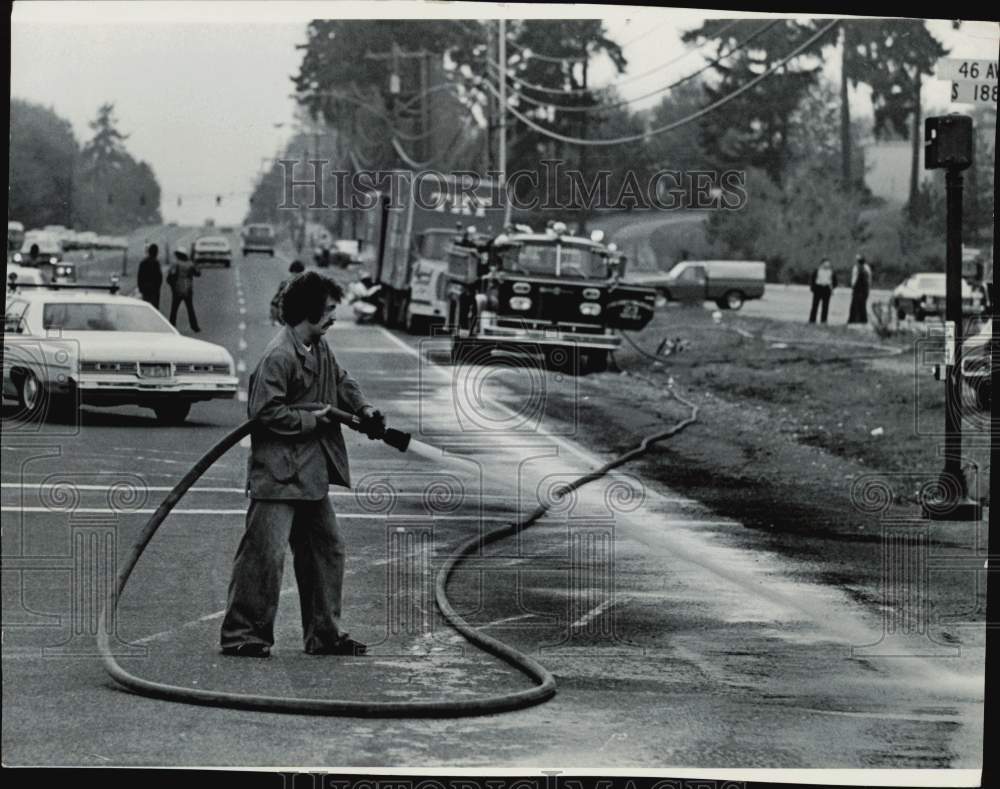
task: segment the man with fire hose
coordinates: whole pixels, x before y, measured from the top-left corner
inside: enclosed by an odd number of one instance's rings
[[[328,496],[328,485],[350,486],[349,465],[340,423],[332,418],[332,408],[360,416],[360,430],[373,440],[385,434],[385,417],[367,403],[358,382],[339,366],[323,336],[333,323],[336,306],[344,294],[339,285],[313,271],[295,277],[283,294],[282,311],[285,325],[269,344],[250,379],[248,413],[258,424],[252,433],[247,486],[250,501],[245,530],[235,558],[221,638],[222,654],[245,657],[268,657],[274,641],[273,628],[278,605],[286,544],[291,544],[301,608],[305,652],[318,655],[362,655],[367,646],[349,637],[340,624],[345,551]],[[316,410],[301,408],[306,403],[319,404]]]

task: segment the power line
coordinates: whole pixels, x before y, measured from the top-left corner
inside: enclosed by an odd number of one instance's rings
[[[679,79],[667,85],[631,99],[624,99],[611,103],[581,107],[557,104],[534,99],[516,91],[517,97],[537,106],[551,107],[563,112],[574,113],[590,113],[608,110],[634,103],[675,88],[712,68],[716,66],[723,60],[749,44],[754,39],[761,35],[781,20],[776,20],[766,24],[725,53],[718,56],[698,70]],[[491,61],[490,66],[495,69],[494,65]]]
[[[686,50],[678,56],[638,74],[627,76],[615,82],[595,90],[605,90],[636,81],[657,72],[686,58],[708,45],[707,41],[702,47],[694,47]],[[592,93],[594,89],[567,88],[559,89],[528,82],[514,75],[510,75],[510,79],[517,81],[522,85],[536,91],[564,96],[566,95]],[[714,34],[719,37],[737,23],[746,20],[734,19],[725,24]],[[779,19],[767,24],[772,27],[784,20]],[[499,67],[495,61],[491,65]]]
[[[818,32],[755,78],[713,103],[700,110],[674,122],[640,134],[603,140],[584,139],[566,136],[542,127],[512,107],[505,108],[528,126],[550,138],[577,145],[606,146],[632,143],[644,140],[675,129],[694,121],[726,104],[751,88],[765,78],[769,76],[822,37],[839,24],[839,20],[833,20]],[[488,80],[482,80],[489,90],[497,97],[500,91]]]

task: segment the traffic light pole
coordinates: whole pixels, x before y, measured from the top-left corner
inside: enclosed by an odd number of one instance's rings
[[[925,516],[933,520],[969,521],[982,519],[982,509],[979,502],[969,498],[968,485],[962,466],[962,437],[961,362],[963,346],[962,252],[963,170],[971,164],[972,134],[971,119],[966,116],[951,115],[938,118],[928,118],[925,127],[925,166],[929,168],[944,168],[946,172],[946,209],[947,215],[945,327],[945,367],[944,464],[934,500],[925,500],[923,507]]]

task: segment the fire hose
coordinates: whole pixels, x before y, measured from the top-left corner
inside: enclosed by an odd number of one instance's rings
[[[534,680],[535,686],[525,690],[457,701],[367,701],[270,696],[200,689],[154,682],[131,674],[116,661],[109,644],[118,605],[133,570],[151,539],[172,510],[200,477],[226,452],[259,427],[254,419],[237,427],[206,452],[170,491],[145,525],[117,574],[111,606],[106,605],[100,616],[97,642],[106,672],[120,685],[140,695],[183,703],[239,709],[352,717],[450,717],[483,715],[519,709],[545,702],[556,694],[556,680],[544,666],[505,643],[482,632],[469,624],[455,611],[447,597],[447,587],[454,570],[465,557],[488,545],[525,530],[542,517],[555,502],[538,507],[524,518],[480,536],[471,537],[454,550],[437,573],[435,584],[435,603],[448,624],[473,645],[505,662]],[[698,407],[678,395],[671,389],[668,393],[690,409],[690,415],[669,428],[646,437],[637,447],[563,486],[560,495],[568,494],[647,452],[651,446],[678,433],[697,420]],[[387,427],[379,437],[389,446],[405,452],[410,442],[410,434]],[[360,417],[332,408],[331,418],[356,430],[364,430]],[[306,404],[297,407],[316,411],[322,405]]]

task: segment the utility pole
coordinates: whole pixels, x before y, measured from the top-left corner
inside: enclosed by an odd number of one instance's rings
[[[433,54],[423,48],[415,51],[403,51],[397,43],[393,42],[391,50],[387,52],[366,52],[365,58],[378,61],[390,61],[389,92],[392,98],[391,109],[394,126],[398,126],[398,107],[402,84],[401,71],[401,61],[413,58],[418,58],[418,66],[423,64],[428,56]],[[426,124],[426,93],[421,99],[421,123]],[[425,69],[420,69],[421,83],[425,80]],[[420,132],[424,133],[427,131],[428,126],[424,125]]]
[[[503,193],[506,189],[507,149],[506,118],[507,90],[506,86],[507,72],[506,37],[506,19],[500,18],[499,23],[498,57],[499,73],[499,138],[498,167],[500,174],[498,188]],[[505,194],[504,199],[505,205],[505,212],[504,225],[510,224],[511,201]]]
[[[585,236],[587,231],[588,211],[587,206],[581,201],[578,216],[578,235]],[[587,145],[579,145],[578,164],[581,177],[585,179],[587,163]],[[584,42],[582,66],[582,76],[581,87],[586,92],[588,85],[588,68],[589,64],[586,47]],[[581,112],[581,139],[586,139],[588,128],[588,116],[587,112]],[[589,98],[585,92],[583,96],[585,101]]]
[[[486,144],[484,154],[484,172],[488,173],[494,170],[493,163],[494,130],[496,125],[496,115],[495,110],[496,98],[491,92],[487,92],[487,113]],[[498,41],[494,42],[496,35],[493,26],[487,26],[488,35],[487,50],[487,58],[495,51],[494,43],[496,43],[497,52],[500,45]],[[500,91],[504,91],[505,73],[505,65],[499,61],[500,77]]]

